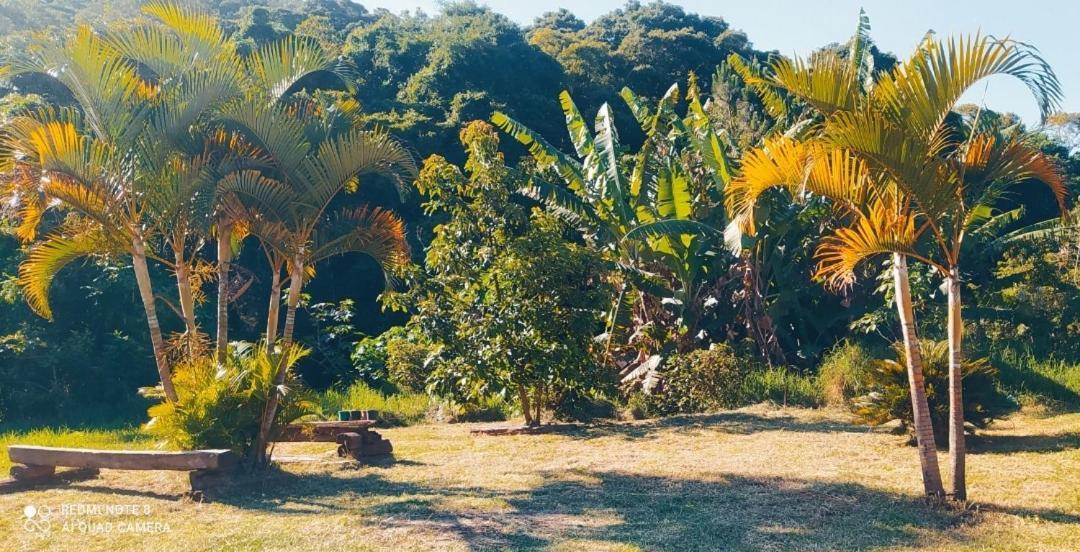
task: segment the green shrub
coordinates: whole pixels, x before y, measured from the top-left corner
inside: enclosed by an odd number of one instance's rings
[[[743,380],[740,390],[741,403],[746,404],[754,404],[762,402],[771,402],[782,405],[791,406],[818,407],[823,403],[821,391],[814,378],[795,372],[788,368],[778,366],[751,371]]]
[[[869,373],[873,368],[876,360],[870,352],[859,343],[846,340],[832,349],[824,358],[819,368],[818,381],[824,401],[831,405],[843,405],[866,392],[865,385],[869,378]]]
[[[913,420],[905,354],[902,343],[894,346],[897,359],[878,361],[869,373],[868,392],[854,401],[853,410],[860,422],[875,425],[899,419],[906,427],[912,427]],[[994,419],[1006,413],[1013,404],[998,388],[998,372],[986,358],[965,359],[961,367],[963,377],[964,419],[976,428],[984,428]],[[931,420],[938,442],[944,442],[948,435],[948,388],[949,353],[947,342],[922,339],[920,343],[923,361],[923,373]]]
[[[172,447],[183,450],[211,448],[227,448],[246,455],[258,436],[260,419],[279,367],[290,371],[285,380],[286,392],[282,398],[275,423],[277,429],[305,415],[318,412],[318,405],[312,399],[312,394],[301,389],[298,381],[291,373],[292,366],[308,352],[296,346],[282,354],[269,353],[263,345],[244,344],[232,350],[224,367],[220,369],[212,356],[200,357],[181,364],[174,369],[173,382],[178,398],[177,402],[161,402],[147,410],[151,420],[143,427],[147,432]]]
[[[428,378],[431,372],[428,361],[431,356],[431,349],[427,345],[405,336],[389,340],[386,345],[387,358],[386,363],[388,380],[399,389],[408,392],[419,392],[424,390]]]
[[[650,418],[650,402],[648,396],[639,391],[633,393],[627,398],[624,410],[624,415],[629,418],[635,420],[640,420]]]
[[[457,405],[447,410],[450,415],[448,422],[480,422],[503,421],[519,414],[511,404],[497,396],[490,396],[480,399],[475,399],[468,403]]]
[[[394,326],[379,335],[366,337],[355,343],[351,356],[352,363],[358,374],[359,379],[373,388],[388,392],[396,391],[395,387],[390,382],[387,365],[388,361],[388,346],[389,342],[409,336],[408,328],[404,326]]]
[[[554,412],[554,417],[560,420],[577,421],[582,421],[586,422],[598,419],[613,418],[617,416],[616,406],[610,401],[598,396],[575,389],[571,389],[563,392],[553,400],[552,408]]]
[[[363,382],[357,381],[344,390],[328,390],[317,397],[325,415],[333,415],[340,410],[378,410],[381,424],[392,426],[411,425],[425,422],[438,407],[438,403],[424,393],[406,392],[387,394],[375,389]]]
[[[709,349],[701,349],[673,356],[662,370],[662,390],[649,396],[649,412],[661,415],[698,412],[737,407],[740,401],[740,386],[749,369],[747,363],[738,358],[727,344],[715,344]]]

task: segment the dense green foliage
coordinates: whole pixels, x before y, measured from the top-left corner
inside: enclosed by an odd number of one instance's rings
[[[212,129],[239,133],[249,144],[278,139],[251,163],[266,178],[289,183],[293,153],[312,161],[322,145],[365,130],[386,129],[418,158],[428,158],[415,189],[399,190],[392,178],[367,179],[358,190],[348,170],[310,218],[278,227],[256,214],[229,241],[235,256],[228,283],[228,330],[254,340],[267,329],[267,298],[281,299],[296,278],[295,339],[312,351],[294,367],[298,379],[324,393],[324,411],[344,406],[399,411],[402,422],[505,415],[541,407],[565,418],[586,418],[645,389],[661,393],[635,402],[651,414],[708,410],[767,400],[790,404],[844,403],[860,397],[863,415],[876,422],[904,417],[905,384],[895,362],[880,364],[873,353],[900,336],[888,263],[865,263],[855,284],[835,291],[815,283],[817,243],[845,222],[823,197],[784,189],[761,199],[753,216],[755,235],[732,233],[727,187],[745,166],[747,152],[782,134],[810,133],[823,116],[810,101],[765,90],[759,81],[769,58],[728,22],[660,2],[632,2],[587,24],[565,10],[543,15],[526,28],[474,2],[446,4],[438,14],[375,12],[346,0],[195,1],[219,20],[237,66],[246,68],[276,44],[292,44],[294,58],[313,62],[265,110],[206,107],[229,124],[218,127],[201,118],[186,129],[197,151]],[[964,238],[963,290],[968,356],[990,357],[1001,370],[1000,383],[983,363],[971,373],[969,421],[977,425],[999,414],[998,390],[1074,409],[1080,403],[1077,232],[1059,229],[1054,196],[1031,185],[984,204]],[[63,268],[48,291],[53,320],[44,322],[26,304],[37,297],[16,282],[29,252],[17,204],[5,201],[0,233],[0,420],[62,417],[96,407],[122,417],[146,407],[133,391],[157,381],[130,255],[108,248]],[[174,361],[207,345],[191,335],[210,332],[220,210],[165,210],[153,224],[189,216],[190,229],[151,239],[150,273],[160,322]],[[0,9],[4,59],[29,49],[32,31],[71,36],[73,21],[86,22],[110,38],[137,18],[142,1],[6,2]],[[247,447],[245,429],[230,439],[206,433],[218,407],[241,411],[239,396],[255,387],[223,381],[202,356],[172,367],[193,411],[168,414],[173,445]],[[402,216],[378,221],[409,240],[413,264],[386,278],[370,256],[339,256],[333,231],[352,225],[366,203],[392,208]],[[4,127],[40,105],[71,107],[87,103],[42,74],[20,74],[3,84],[0,115]],[[920,332],[937,340],[945,337],[946,308],[942,276],[913,263],[910,284]],[[1025,141],[1056,160],[1075,194],[1080,166],[1064,114],[1061,124]],[[949,118],[950,130],[1020,137],[1015,116],[961,106]],[[832,44],[818,57],[843,62],[859,56],[859,74],[872,82],[897,61],[871,45]],[[41,219],[41,234],[85,235],[85,219],[51,208]],[[244,205],[282,213],[302,203],[300,195],[267,197]],[[936,428],[943,428],[943,383],[932,381],[929,356],[926,369]],[[188,306],[175,272],[189,270]],[[6,196],[17,196],[8,173],[0,185]],[[342,215],[315,231],[324,211]],[[233,193],[253,182],[235,177]]]

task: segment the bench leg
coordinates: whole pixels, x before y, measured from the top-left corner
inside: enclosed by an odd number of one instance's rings
[[[229,476],[234,472],[231,470],[218,470],[197,470],[189,472],[189,481],[192,492],[200,494],[210,492],[219,487],[228,480]]]
[[[17,464],[10,467],[10,475],[13,479],[20,480],[30,480],[45,479],[53,477],[56,471],[55,466],[25,465]]]
[[[0,494],[32,488],[37,486],[55,483],[67,483],[95,478],[100,472],[95,468],[79,468],[61,471],[56,471],[55,467],[48,466],[16,465],[11,468],[11,479],[5,480],[0,480]]]

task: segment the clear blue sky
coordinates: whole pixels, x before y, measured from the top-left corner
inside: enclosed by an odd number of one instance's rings
[[[846,40],[853,31],[859,8],[863,6],[870,18],[873,38],[881,49],[905,57],[928,30],[932,29],[940,35],[981,32],[998,36],[1007,35],[1037,47],[1054,69],[1063,86],[1065,98],[1061,109],[1072,112],[1080,111],[1080,60],[1077,37],[1080,32],[1080,1],[1073,0],[687,0],[671,0],[689,11],[723,18],[733,27],[745,31],[756,49],[777,50],[786,55],[804,55],[824,44]],[[525,26],[543,12],[565,7],[587,22],[624,4],[622,0],[478,0]],[[969,102],[983,103],[994,110],[1018,112],[1031,126],[1038,123],[1038,109],[1022,85],[1005,79],[990,79],[987,85],[964,99]],[[439,11],[439,0],[358,0],[368,8],[383,7],[395,12],[419,8],[431,14]]]

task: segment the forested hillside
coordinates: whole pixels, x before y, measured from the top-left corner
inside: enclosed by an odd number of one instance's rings
[[[627,87],[643,105],[655,105],[677,83],[681,101],[708,98],[701,107],[733,161],[763,139],[769,129],[798,119],[813,107],[782,97],[791,107],[787,121],[744,78],[769,59],[731,20],[695,14],[662,2],[632,2],[587,24],[566,10],[547,13],[524,28],[497,12],[470,2],[446,4],[439,13],[392,13],[341,0],[239,1],[194,3],[218,17],[246,55],[289,35],[309,38],[343,62],[348,78],[318,73],[298,88],[332,90],[356,101],[364,125],[387,130],[411,151],[417,162],[436,154],[455,166],[467,162],[470,144],[458,141],[464,127],[499,112],[567,153],[580,146],[569,133],[559,93],[567,91],[591,127],[594,113],[609,103],[626,172],[650,130],[620,94]],[[813,198],[805,202],[768,199],[758,222],[770,232],[743,238],[744,253],[706,261],[683,312],[638,332],[639,343],[648,343],[665,323],[684,349],[721,341],[764,364],[790,367],[793,373],[814,373],[822,357],[853,330],[871,349],[883,350],[898,336],[888,270],[870,268],[855,284],[832,289],[813,282],[817,237],[832,226],[825,203]],[[16,282],[25,253],[14,217],[3,218],[0,239],[0,421],[54,417],[76,408],[107,416],[129,416],[146,408],[134,389],[156,383],[153,358],[129,260],[106,251],[67,268],[51,288],[52,320],[44,320],[29,309]],[[1029,243],[1005,249],[1010,232],[1058,215],[1051,192],[1032,186],[1001,196],[969,244],[973,251],[965,267],[973,347],[988,355],[993,344],[1076,359],[1080,317],[1075,242]],[[313,350],[297,369],[307,384],[320,390],[368,376],[362,339],[406,323],[410,312],[385,312],[376,298],[386,289],[380,268],[365,257],[339,256],[314,267],[319,277],[303,290],[296,339]],[[27,48],[34,34],[63,35],[78,20],[102,32],[138,18],[140,1],[4,0],[0,2],[0,46],[7,55]],[[405,221],[413,260],[422,266],[437,223],[447,221],[451,211],[427,205],[415,190],[400,197],[389,179],[378,179],[338,202],[345,206],[371,203],[393,208]],[[271,284],[264,274],[264,252],[246,245],[235,260],[238,295],[229,306],[235,336],[259,334]],[[37,106],[73,104],[70,93],[39,75],[15,76],[1,90],[0,118]],[[941,280],[923,265],[911,267],[917,314],[930,337],[944,338],[945,303]],[[1066,143],[1077,134],[1066,116],[1041,139],[1041,150],[1058,159],[1073,190],[1080,179],[1080,160]],[[965,108],[951,114],[957,127],[1010,128],[1020,124],[1011,115]],[[505,136],[496,142],[508,166],[528,170],[533,164],[526,147]],[[166,333],[181,332],[185,326],[165,283],[161,286],[160,315]],[[214,303],[204,299],[215,287],[209,267],[196,287],[197,309],[210,321]],[[887,71],[897,62],[894,54],[867,48],[873,71]],[[843,36],[821,47],[845,59],[850,53]],[[151,267],[153,279],[167,283],[174,275],[160,264]],[[536,199],[515,196],[511,201],[527,216]],[[727,60],[736,53],[747,65],[735,68]],[[411,276],[389,279],[403,289]],[[571,251],[542,250],[576,259]],[[701,203],[701,213],[720,205]]]

